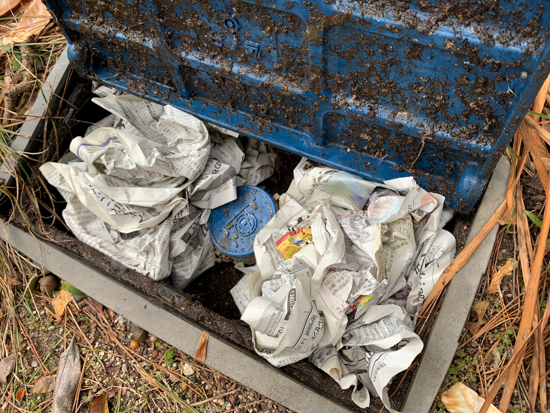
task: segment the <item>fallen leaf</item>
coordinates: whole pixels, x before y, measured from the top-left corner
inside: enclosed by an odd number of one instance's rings
[[[47,393],[53,391],[55,387],[55,381],[56,381],[54,376],[44,376],[42,377],[36,381],[32,388],[31,387],[30,393]]]
[[[20,401],[24,398],[25,394],[25,390],[23,387],[16,392],[16,398],[19,402]]]
[[[501,283],[504,276],[511,274],[515,267],[516,267],[517,263],[513,258],[507,259],[507,261],[496,274],[493,275],[488,291],[489,294],[493,294],[498,292],[500,287],[500,283]]]
[[[483,319],[489,305],[489,301],[475,301],[471,309],[476,312],[478,320],[477,322],[468,322],[466,325],[472,334],[478,333],[477,332],[484,323]]]
[[[477,322],[467,322],[466,325],[471,334],[475,334],[478,330],[479,332],[480,324]]]
[[[53,402],[52,413],[70,413],[80,379],[81,369],[81,362],[79,354],[79,348],[73,337],[72,341],[65,351],[61,354],[58,369],[58,374],[56,380],[53,398]]]
[[[480,410],[485,400],[481,397],[473,390],[461,382],[455,384],[441,395],[441,400],[447,410],[451,413],[479,413]],[[491,404],[488,410],[488,413],[502,413],[496,407]]]
[[[0,362],[0,383],[5,384],[7,384],[7,378],[13,371],[15,367],[16,362],[16,358],[15,354],[11,354]]]
[[[205,330],[201,335],[199,339],[199,344],[198,342],[197,350],[195,355],[195,359],[200,362],[204,362],[206,358],[206,354],[209,335]]]
[[[24,368],[26,372],[30,372],[32,368],[29,365],[28,361],[26,357],[23,357],[23,362]]]
[[[1,38],[0,43],[3,45],[18,43],[25,43],[34,35],[39,34],[49,22],[51,18],[51,16],[47,9],[44,5],[41,0],[32,0],[19,20],[14,30]]]
[[[0,17],[2,17],[7,14],[14,15],[17,11],[21,5],[21,0],[6,0],[0,7]]]
[[[72,294],[65,290],[62,290],[55,294],[52,300],[52,305],[54,309],[57,324],[61,324],[63,314],[64,314],[66,306],[71,302],[73,297]]]
[[[113,365],[106,368],[106,372],[110,375],[116,376],[120,372],[121,366],[122,365]]]
[[[84,293],[66,281],[62,280],[61,283],[60,290],[65,290],[69,292],[73,295],[73,297],[77,303],[83,300],[86,296]]]
[[[117,396],[120,390],[124,396],[125,394],[125,388],[121,389],[123,382],[117,376],[114,381],[112,385],[107,391],[106,394],[108,399],[110,399]]]
[[[93,400],[90,406],[89,413],[108,413],[109,411],[107,394],[103,393],[102,393]]]

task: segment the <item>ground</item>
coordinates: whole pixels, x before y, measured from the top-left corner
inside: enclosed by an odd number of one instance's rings
[[[15,279],[3,273],[2,339],[2,359],[17,345],[19,349],[14,374],[10,376],[8,384],[3,386],[0,398],[0,412],[28,411],[33,412],[50,412],[52,405],[52,391],[41,393],[32,393],[33,385],[44,376],[59,374],[57,370],[60,355],[74,336],[80,348],[82,371],[75,403],[75,412],[89,412],[92,401],[104,392],[107,396],[111,412],[189,412],[194,410],[200,412],[291,412],[285,408],[232,380],[145,332],[136,337],[135,326],[129,321],[111,311],[89,297],[69,303],[58,325],[51,297],[59,291],[49,294],[37,291],[31,296],[26,288],[30,279],[40,275],[39,271],[28,263],[22,263],[25,274]],[[133,351],[131,342],[138,337],[140,345]],[[7,294],[6,287],[14,294]]]
[[[440,394],[457,382],[463,382],[484,398],[489,388],[512,357],[520,320],[521,312],[517,309],[522,307],[525,288],[521,265],[516,267],[509,264],[519,262],[519,249],[518,244],[520,237],[516,225],[504,225],[500,228],[486,275],[481,282],[467,322],[462,331],[460,343],[453,362],[449,369],[448,374],[440,390]],[[529,346],[508,411],[509,413],[542,412],[539,400],[531,409],[528,399],[531,359],[534,346]],[[527,165],[522,177],[522,186],[525,209],[541,218],[546,198],[541,183],[536,178],[534,165]],[[543,312],[547,303],[547,271],[543,271],[540,290],[540,311]],[[513,271],[507,271],[497,291],[489,292],[491,283],[497,273],[506,266]],[[534,246],[540,231],[534,222],[530,221],[529,235],[532,239]],[[447,411],[441,402],[436,400],[431,412],[443,413]],[[545,372],[550,372],[550,358],[547,351],[543,357],[546,361]],[[549,344],[550,327],[546,327],[544,331],[545,347]],[[499,395],[492,404],[498,407]],[[549,399],[549,388],[545,391]],[[547,241],[546,254],[550,245]]]

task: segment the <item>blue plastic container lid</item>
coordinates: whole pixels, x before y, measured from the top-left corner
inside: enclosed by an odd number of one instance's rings
[[[254,255],[253,245],[256,234],[273,218],[277,210],[275,203],[269,194],[264,190],[255,186],[245,185],[237,188],[237,199],[212,210],[209,221],[211,237],[214,244],[220,251],[231,257],[239,259],[248,258]]]

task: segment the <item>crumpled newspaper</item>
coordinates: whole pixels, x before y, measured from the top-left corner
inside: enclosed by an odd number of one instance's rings
[[[380,184],[364,180],[351,174],[326,167],[315,167],[304,158],[294,170],[294,178],[287,192],[279,198],[280,210],[256,236],[254,248],[257,266],[247,268],[238,266],[246,276],[230,291],[242,313],[242,319],[251,326],[256,351],[277,368],[307,358],[337,381],[343,389],[353,387],[353,401],[363,409],[370,404],[370,395],[380,397],[388,409],[392,411],[386,388],[393,377],[408,367],[423,348],[422,340],[414,333],[414,317],[440,275],[453,259],[455,252],[455,238],[442,228],[452,217],[452,211],[444,208],[444,197],[427,192],[418,186],[412,177],[395,179]]]
[[[249,138],[243,146],[238,134],[225,129],[206,124],[194,117],[169,105],[163,106],[132,95],[115,95],[107,88],[101,87],[96,90],[102,97],[92,100],[111,114],[88,128],[85,136],[73,139],[70,146],[72,160],[44,164],[40,169],[50,184],[56,187],[67,202],[63,215],[68,226],[79,240],[99,250],[120,263],[158,281],[170,276],[174,287],[182,288],[203,272],[214,265],[214,248],[207,225],[210,210],[236,199],[236,185],[249,184],[256,185],[271,175],[274,154],[269,153],[265,145]]]

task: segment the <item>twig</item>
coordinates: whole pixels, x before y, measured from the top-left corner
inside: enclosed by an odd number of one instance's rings
[[[36,349],[32,340],[28,334],[22,321],[16,316],[19,326],[28,343],[31,350],[46,373],[47,374],[51,373],[50,372],[49,370],[43,362]]]
[[[224,397],[224,396],[233,394],[241,390],[239,389],[232,391],[214,396],[208,399],[197,402],[191,403],[191,406],[195,407],[208,402]]]
[[[84,361],[82,370],[77,389],[76,396],[73,402],[72,410],[75,411],[76,406],[78,406],[78,402],[80,397],[80,393],[82,385],[83,378],[86,370],[87,364],[87,359],[88,359],[87,355],[84,355]]]
[[[522,316],[518,333],[514,349],[514,356],[518,355],[519,350],[527,342],[527,337],[531,336],[535,310],[538,299],[538,293],[546,243],[550,229],[550,198],[547,196],[541,230],[539,236],[535,257],[531,268],[532,270],[528,284],[526,286],[525,302],[522,312]],[[509,372],[499,406],[501,411],[507,411],[519,371],[519,364],[512,366]],[[546,192],[550,191],[550,184],[546,188]]]
[[[233,412],[237,410],[238,409],[246,409],[246,408],[259,403],[266,401],[267,400],[258,400],[254,402],[252,402],[243,406],[239,406],[226,412],[227,413]]]
[[[418,153],[413,161],[410,166],[411,168],[414,167],[414,166],[416,162],[419,158],[424,148],[425,144],[425,138],[424,136],[421,140],[421,146]]]
[[[535,332],[539,326],[544,326],[548,320],[548,316],[550,316],[550,306],[547,306],[543,317],[541,321],[533,328],[517,351],[516,349],[513,355],[503,372],[496,380],[492,385],[488,393],[484,403],[479,413],[486,413],[500,389],[500,387],[508,376],[508,372],[515,366],[521,364],[519,359],[521,359],[527,343],[527,341]]]

